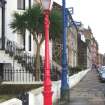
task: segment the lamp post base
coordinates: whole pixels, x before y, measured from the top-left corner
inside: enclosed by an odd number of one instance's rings
[[[45,91],[43,92],[44,98],[44,105],[52,105],[52,96],[53,92],[50,91],[46,92]]]
[[[63,88],[65,87],[61,88],[61,97],[60,95],[61,99],[60,97],[61,102],[69,102],[70,100],[70,89],[68,85],[67,87]]]
[[[70,100],[70,88],[69,88],[68,74],[67,74],[68,69],[67,69],[68,67],[67,67],[67,64],[65,62],[68,61],[65,59],[63,61],[62,67],[64,68],[62,69],[62,75],[61,75],[61,95],[60,98],[61,98],[61,101],[65,101],[65,102],[68,102]],[[64,61],[65,61],[65,62]],[[64,65],[65,64],[65,65]]]

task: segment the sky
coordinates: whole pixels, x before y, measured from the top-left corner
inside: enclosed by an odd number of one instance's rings
[[[105,0],[66,0],[66,6],[67,8],[72,7],[74,8],[73,18],[75,21],[79,21],[83,23],[85,28],[87,28],[89,26],[91,27],[93,35],[97,41],[99,45],[99,53],[100,53],[104,54],[105,52],[105,38],[104,40],[105,36]],[[61,4],[61,0],[54,0],[57,2]]]

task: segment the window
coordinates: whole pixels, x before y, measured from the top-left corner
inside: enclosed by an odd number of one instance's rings
[[[29,36],[29,51],[31,51],[31,33]]]
[[[17,0],[17,9],[21,10],[25,10],[25,0]]]
[[[26,42],[26,31],[25,29],[23,36],[23,43],[24,49],[25,51],[25,47],[26,45],[25,46]]]
[[[0,0],[0,9],[2,6],[2,4]]]

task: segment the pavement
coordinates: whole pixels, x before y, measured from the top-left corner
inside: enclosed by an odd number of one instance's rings
[[[92,70],[90,71],[89,71],[85,77],[72,89],[70,91],[70,101],[69,103],[65,102],[67,103],[63,103],[59,101],[55,104],[58,105],[105,105],[105,83],[102,83],[99,79],[98,74],[96,70]]]

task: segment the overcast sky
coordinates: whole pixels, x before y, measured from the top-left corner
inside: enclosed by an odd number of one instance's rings
[[[99,52],[103,54],[105,53],[105,0],[66,0],[67,5],[65,6],[70,7],[74,7],[74,12],[73,17],[75,21],[81,21],[87,29],[88,24],[91,28],[93,33],[93,35],[98,42],[99,46]],[[61,3],[61,0],[55,0],[59,3]]]

